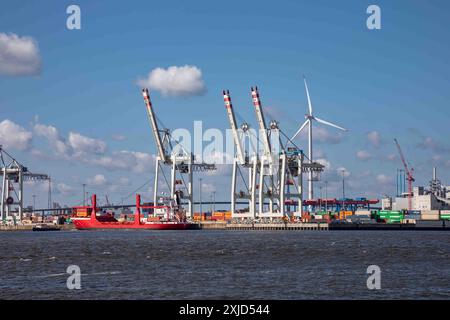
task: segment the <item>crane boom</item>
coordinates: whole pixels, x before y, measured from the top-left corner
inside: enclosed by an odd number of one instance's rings
[[[162,142],[159,129],[158,126],[152,105],[148,89],[144,88],[142,92],[146,106],[148,117],[154,136],[159,156],[161,160],[166,161],[167,159],[166,151]]]
[[[267,130],[264,115],[262,108],[261,102],[259,96],[258,88],[256,86],[255,88],[251,87],[251,92],[253,103],[255,110],[257,118],[260,131],[260,134],[262,134],[265,155],[270,155],[271,153],[271,148]]]
[[[229,90],[223,90],[223,93],[224,101],[227,113],[231,128],[235,145],[236,147],[237,153],[237,157],[240,163],[241,164],[245,164],[245,158],[244,154],[241,140],[238,133],[237,124],[234,112],[230,95]]]
[[[413,169],[408,167],[407,161],[406,160],[401,149],[399,142],[395,138],[394,140],[397,148],[407,176],[408,186],[408,210],[412,210],[412,182],[414,181],[413,174]]]

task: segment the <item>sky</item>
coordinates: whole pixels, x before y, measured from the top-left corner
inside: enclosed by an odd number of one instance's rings
[[[200,1],[44,1],[2,1],[0,13],[0,144],[33,172],[48,173],[52,178],[52,200],[63,205],[78,205],[83,198],[82,184],[86,184],[86,192],[96,193],[101,201],[132,202],[134,191],[138,189],[146,201],[150,199],[156,150],[140,90],[142,85],[149,86],[156,115],[167,128],[193,129],[195,121],[203,121],[203,128],[228,129],[228,125],[221,90],[229,88],[238,117],[257,127],[249,87],[258,85],[267,120],[276,119],[285,134],[292,136],[304,120],[307,104],[302,75],[306,75],[315,115],[349,129],[346,133],[316,123],[314,127],[314,158],[327,166],[315,192],[328,181],[328,198],[342,195],[340,169],[346,168],[346,196],[378,198],[396,191],[396,170],[402,167],[393,139],[397,138],[408,161],[415,171],[416,185],[428,185],[434,164],[438,169],[438,176],[444,184],[450,185],[450,126],[450,89],[450,53],[448,19],[450,4],[446,1],[259,1],[229,1],[224,2]],[[229,169],[204,175],[203,199],[207,199],[216,190],[216,200],[229,200]],[[31,204],[34,193],[37,207],[47,207],[47,186],[44,182],[26,185],[25,204]],[[369,30],[366,25],[367,6],[377,4],[381,11],[381,29]],[[81,29],[68,30],[66,8],[75,3],[81,10]],[[303,133],[295,142],[307,152],[307,143]]]

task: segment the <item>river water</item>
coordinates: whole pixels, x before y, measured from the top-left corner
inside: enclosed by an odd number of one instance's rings
[[[421,231],[219,231],[194,230],[190,231],[69,231],[47,232],[0,232],[0,299],[406,299],[450,299],[450,232]],[[81,271],[81,290],[68,290],[66,282],[70,275],[66,272],[68,265],[78,265]],[[381,290],[369,290],[367,286],[367,268],[370,264],[380,267]]]

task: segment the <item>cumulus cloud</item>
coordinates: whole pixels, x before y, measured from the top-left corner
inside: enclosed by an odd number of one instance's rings
[[[382,140],[380,134],[376,131],[372,131],[367,134],[367,138],[370,144],[375,147],[379,147],[381,144]]]
[[[356,157],[360,160],[365,161],[370,159],[371,158],[371,154],[367,151],[365,150],[361,150],[356,153]]]
[[[12,149],[25,150],[30,148],[31,144],[32,137],[32,133],[28,131],[24,128],[10,120],[7,119],[0,122],[0,145],[7,149]]]
[[[69,133],[68,139],[66,139],[60,135],[59,131],[55,126],[38,123],[33,124],[33,130],[36,136],[43,137],[48,141],[55,156],[66,158],[70,157],[77,158],[87,155],[101,155],[105,153],[107,148],[107,144],[104,141],[85,136],[79,133],[73,132]]]
[[[88,163],[94,164],[108,169],[116,169],[129,170],[138,173],[149,171],[153,166],[155,164],[155,160],[153,156],[147,153],[131,151],[127,151],[123,150],[125,151],[113,152],[112,156],[106,156],[96,157],[85,159]]]
[[[104,186],[107,182],[107,180],[104,175],[100,174],[98,174],[91,178],[89,178],[88,177],[87,182],[89,185],[96,186]]]
[[[85,136],[74,132],[69,133],[68,143],[72,149],[75,154],[85,153],[92,154],[101,154],[105,153],[106,149],[106,143],[103,141]]]
[[[25,36],[21,37],[12,33],[10,34],[0,33],[0,74],[6,75],[19,76],[36,75],[40,73],[41,69],[41,60],[37,43],[33,38]]]
[[[434,138],[430,137],[424,137],[422,141],[417,145],[422,148],[431,150],[435,152],[441,153],[442,152],[450,152],[450,147],[444,145],[437,142]]]
[[[201,95],[206,91],[206,87],[202,78],[202,72],[197,66],[184,65],[186,66],[171,66],[166,69],[160,68],[155,68],[149,73],[147,77],[138,79],[137,84],[143,87],[148,87],[149,89],[158,91],[165,96],[184,96]]]
[[[53,148],[56,154],[61,155],[67,155],[69,148],[64,139],[61,137],[57,128],[53,126],[36,123],[33,128],[36,135],[46,138],[49,142]]]

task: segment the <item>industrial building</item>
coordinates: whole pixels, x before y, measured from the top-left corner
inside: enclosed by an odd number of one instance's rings
[[[433,168],[433,175],[428,188],[421,186],[417,186],[413,187],[411,197],[411,210],[416,211],[441,210],[450,210],[450,186],[443,186],[437,177],[436,168]],[[393,198],[391,197],[385,197],[382,201],[382,210],[408,210],[408,204],[409,192],[401,192],[403,193]]]

